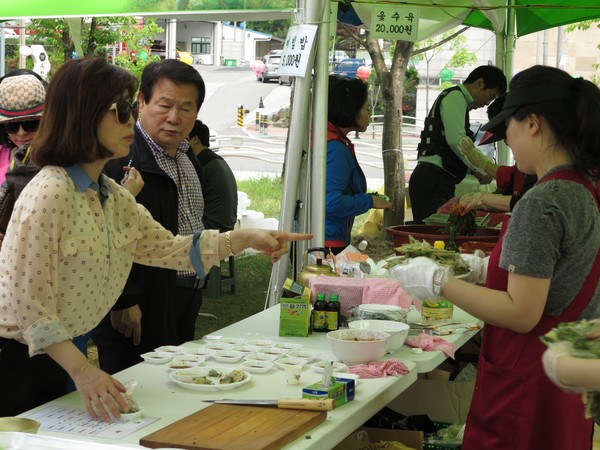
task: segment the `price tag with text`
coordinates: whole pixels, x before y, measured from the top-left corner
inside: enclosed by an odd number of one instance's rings
[[[370,36],[376,38],[384,38],[393,40],[412,41],[416,41],[418,34],[419,8],[412,7],[378,6],[374,5],[372,11]]]
[[[306,76],[310,54],[315,42],[317,29],[317,25],[302,24],[290,27],[285,42],[278,70],[279,74],[301,77]]]

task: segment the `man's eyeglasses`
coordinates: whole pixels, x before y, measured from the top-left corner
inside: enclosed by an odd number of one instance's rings
[[[40,119],[33,120],[14,122],[9,122],[4,124],[4,127],[7,133],[18,133],[20,127],[22,127],[25,132],[30,132],[37,131],[38,127],[39,127]]]
[[[116,113],[116,118],[119,123],[124,124],[128,122],[131,115],[133,116],[134,120],[137,120],[139,111],[139,106],[137,101],[131,102],[125,100],[121,100],[114,103],[110,106],[109,111],[114,109]]]

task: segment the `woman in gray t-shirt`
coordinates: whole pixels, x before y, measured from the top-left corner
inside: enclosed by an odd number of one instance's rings
[[[416,290],[422,297],[442,295],[466,311],[485,322],[476,383],[462,446],[462,450],[489,449],[590,449],[593,422],[585,417],[581,397],[556,387],[543,372],[542,357],[545,347],[539,338],[561,323],[599,316],[600,292],[598,285],[600,270],[600,222],[597,183],[600,174],[600,90],[592,83],[552,67],[534,66],[519,73],[512,80],[502,111],[482,128],[505,137],[522,172],[537,175],[539,182],[524,195],[505,222],[500,239],[490,258],[485,287],[473,285],[448,275],[444,269],[432,265],[425,269],[401,269],[396,274],[410,286],[418,276],[424,281]]]

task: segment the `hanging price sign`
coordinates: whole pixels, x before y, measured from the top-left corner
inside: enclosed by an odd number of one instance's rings
[[[317,30],[317,25],[302,24],[290,27],[285,42],[278,70],[278,74],[302,77],[306,75],[310,54],[315,42],[315,38]]]
[[[418,36],[419,8],[414,8],[390,6],[374,6],[372,10],[370,36],[376,38],[384,38],[393,40],[412,41],[416,41]]]

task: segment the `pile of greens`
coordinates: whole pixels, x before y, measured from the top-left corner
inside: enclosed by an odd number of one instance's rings
[[[585,320],[575,322],[563,323],[556,327],[540,338],[547,345],[554,344],[560,342],[569,342],[573,349],[572,356],[582,358],[600,358],[600,338],[595,339],[591,339],[586,336],[588,332],[590,332],[598,327],[598,323]],[[584,396],[584,402],[586,405],[586,417],[593,417],[597,423],[600,418],[600,392],[585,391]]]
[[[395,248],[395,251],[407,258],[414,258],[422,256],[427,257],[439,264],[449,266],[453,269],[453,274],[456,276],[468,274],[470,270],[469,266],[460,257],[459,253],[439,248],[434,248],[431,244],[424,240],[420,241],[409,235],[409,243]],[[402,261],[396,260],[388,263],[386,267],[388,269]]]

